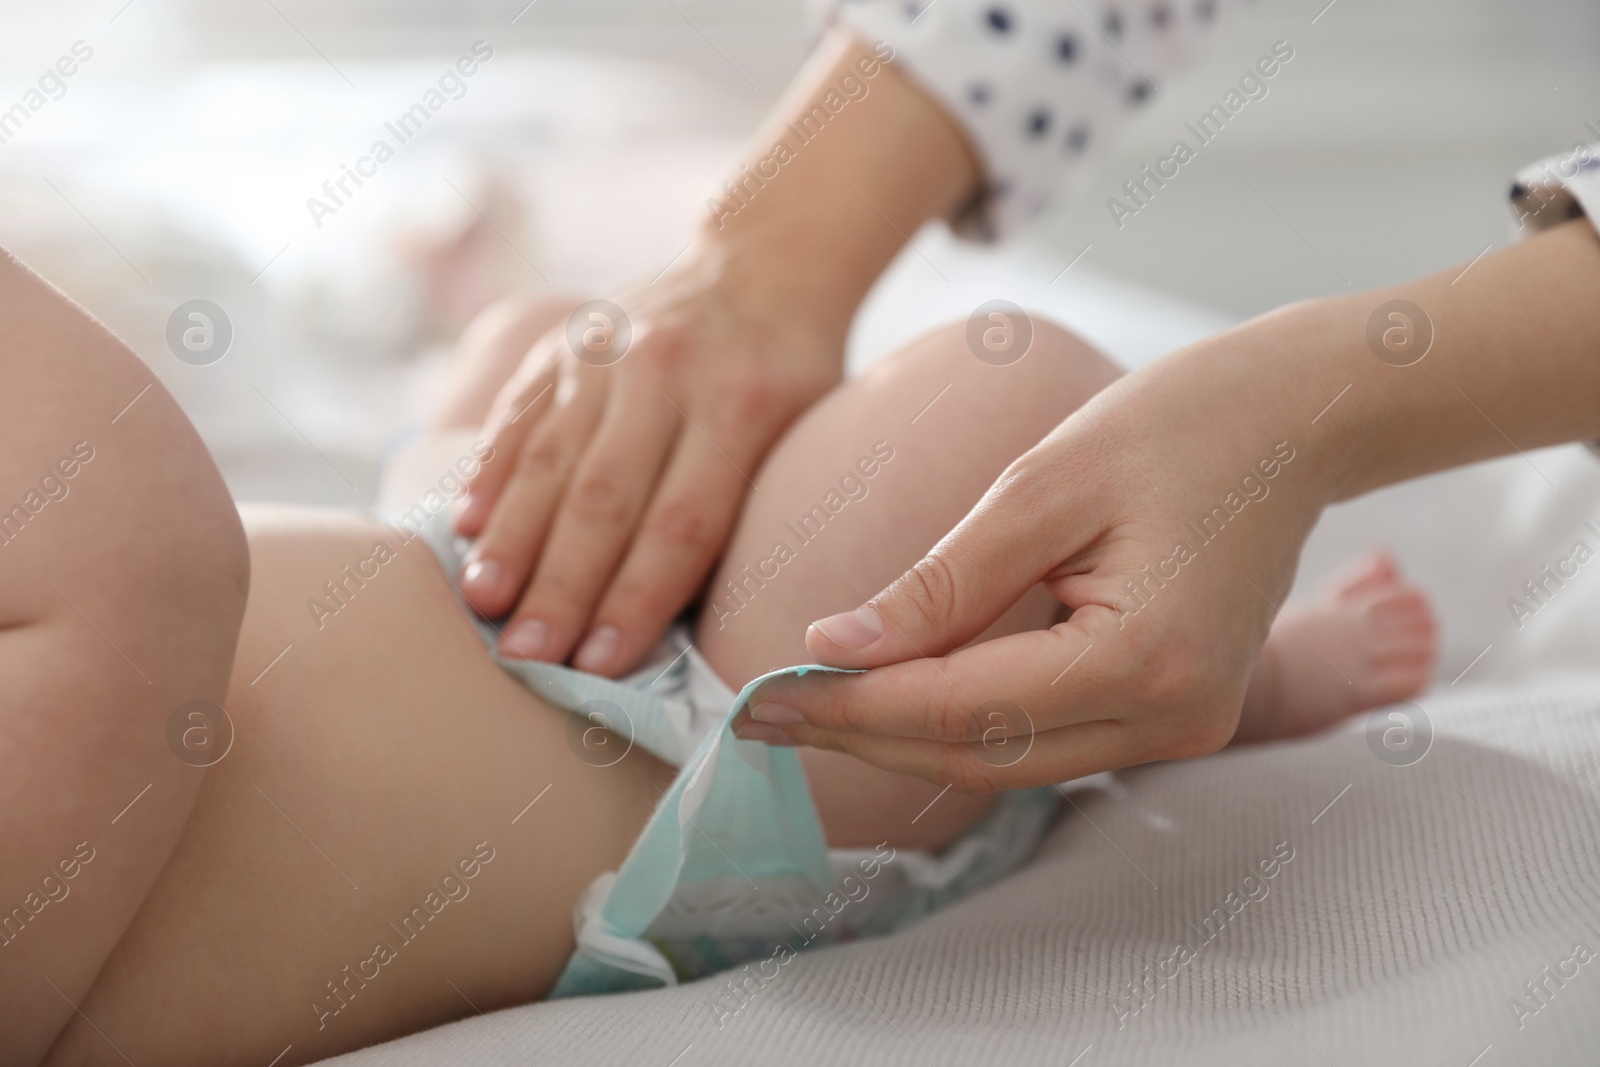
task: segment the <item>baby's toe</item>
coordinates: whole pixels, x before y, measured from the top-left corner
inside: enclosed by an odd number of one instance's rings
[[[1343,598],[1375,592],[1395,585],[1401,580],[1397,562],[1389,552],[1382,550],[1374,550],[1359,559],[1331,582],[1331,591],[1336,597]]]
[[[1420,591],[1407,588],[1370,599],[1362,607],[1363,614],[1375,634],[1386,636],[1409,632],[1431,632],[1436,626],[1429,600]]]

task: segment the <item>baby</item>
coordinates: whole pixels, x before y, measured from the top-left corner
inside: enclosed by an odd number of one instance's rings
[[[0,261],[0,352],[10,385],[0,396],[0,499],[11,499],[78,440],[95,450],[71,489],[0,548],[0,657],[9,683],[0,698],[5,809],[26,812],[0,838],[0,1063],[296,1064],[549,994],[575,955],[574,910],[621,868],[661,804],[685,835],[738,858],[741,833],[763,847],[776,831],[762,822],[700,826],[673,760],[702,758],[732,692],[763,673],[806,661],[807,622],[852,606],[902,572],[958,520],[1008,463],[1119,373],[1074,336],[1041,323],[1028,358],[1002,369],[974,359],[958,327],[935,331],[824,398],[789,428],[762,466],[710,589],[742,588],[736,615],[702,610],[676,674],[689,712],[671,762],[638,743],[616,759],[595,759],[589,723],[556,706],[494,660],[435,552],[398,525],[340,513],[234,507],[197,435],[148,367],[20,264]],[[1237,741],[1293,737],[1417,691],[1429,677],[1435,638],[1427,605],[1384,558],[1373,556],[1315,603],[1285,615],[1266,644],[1240,719]],[[944,862],[951,844],[1009,817],[1011,800],[959,795],[828,752],[798,751],[827,848],[918,850]],[[528,304],[494,316],[467,341],[462,375],[429,430],[471,432],[530,341],[565,310]],[[875,460],[869,490],[799,538],[785,532],[866,456]],[[984,636],[1051,626],[1060,605],[1036,588]],[[80,856],[68,895],[38,892],[65,857]],[[464,446],[423,479],[436,488],[458,458],[505,462]],[[779,540],[790,544],[781,566],[765,565]],[[628,684],[662,706],[647,676]]]

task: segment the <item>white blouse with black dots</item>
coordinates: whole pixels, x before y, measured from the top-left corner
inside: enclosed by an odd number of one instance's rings
[[[1090,162],[1153,92],[1211,40],[1218,24],[1242,4],[1239,0],[838,0],[833,12],[838,23],[869,44],[887,43],[902,68],[963,125],[985,167],[986,187],[952,224],[964,236],[989,240],[1011,232],[1053,198],[1071,194],[1088,179]]]

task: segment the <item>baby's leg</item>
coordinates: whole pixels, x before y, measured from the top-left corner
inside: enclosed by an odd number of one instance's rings
[[[803,640],[808,622],[856,606],[905,571],[956,524],[1007,466],[1082,403],[1119,376],[1112,365],[1068,332],[1039,320],[1031,349],[1021,361],[1001,368],[981,361],[969,350],[963,323],[939,329],[821,400],[788,431],[759,471],[746,472],[756,483],[706,598],[695,640],[713,667],[733,689],[771,669],[809,661]],[[884,840],[908,847],[940,847],[953,839],[986,810],[989,799],[967,797],[869,766],[843,754],[804,749],[803,758],[830,842],[842,846],[872,845]],[[1037,588],[984,636],[1052,625],[1059,604]]]
[[[203,775],[169,750],[169,718],[186,701],[222,701],[245,599],[248,559],[239,522],[220,475],[179,408],[148,367],[70,302],[0,251],[0,585],[0,833],[0,1064],[37,1063],[75,1010],[160,873],[187,818]]]

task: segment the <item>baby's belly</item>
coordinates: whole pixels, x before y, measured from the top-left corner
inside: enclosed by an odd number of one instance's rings
[[[432,557],[420,542],[401,547],[377,525],[338,515],[276,512],[247,514],[252,556],[251,593],[226,709],[234,735],[225,756],[209,767],[192,817],[165,870],[49,1062],[252,1064],[305,1062],[470,1014],[542,997],[572,951],[572,905],[597,874],[620,865],[672,771],[638,749],[613,767],[589,767],[568,744],[570,716],[541,703],[491,662]],[[219,752],[196,743],[186,751],[198,763]]]

